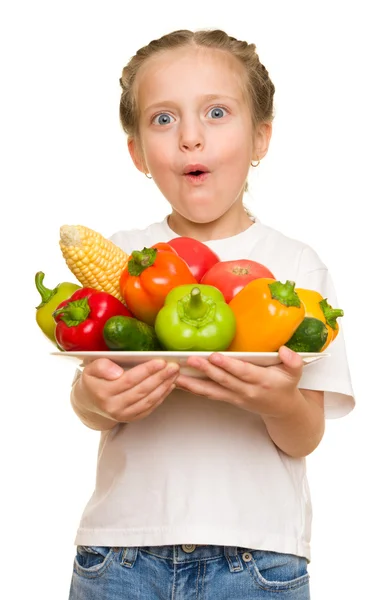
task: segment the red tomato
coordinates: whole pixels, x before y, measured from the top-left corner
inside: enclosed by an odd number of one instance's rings
[[[172,239],[168,243],[187,264],[197,282],[200,282],[205,273],[215,264],[220,260],[217,254],[210,249],[207,245],[193,238],[183,236]]]
[[[216,264],[202,277],[201,284],[205,284],[214,286],[220,290],[224,296],[227,303],[231,301],[233,297],[251,281],[260,278],[275,278],[269,269],[260,263],[251,260],[243,259],[230,261],[222,261]]]

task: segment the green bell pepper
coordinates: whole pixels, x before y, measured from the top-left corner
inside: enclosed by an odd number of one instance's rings
[[[155,332],[161,344],[166,350],[185,351],[223,351],[228,348],[235,335],[236,323],[234,313],[226,302],[222,293],[214,286],[199,284],[188,284],[175,287],[167,294],[163,308],[158,312],[155,322]]]
[[[43,281],[45,276],[43,272],[36,272],[35,279],[35,285],[41,297],[41,302],[36,308],[36,320],[38,325],[43,332],[52,342],[56,344],[55,333],[56,323],[52,315],[60,303],[71,297],[73,293],[82,286],[68,282],[64,282],[58,285],[54,289],[50,289],[44,286]]]

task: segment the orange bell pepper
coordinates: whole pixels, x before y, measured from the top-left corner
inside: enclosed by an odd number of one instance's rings
[[[294,281],[287,281],[283,284],[270,278],[260,278],[250,282],[232,298],[229,304],[236,316],[236,333],[232,343],[227,350],[241,352],[275,352],[288,341],[305,316],[305,306],[298,296],[294,289],[295,285]]]
[[[305,317],[313,317],[318,319],[325,324],[328,332],[327,339],[321,350],[321,353],[335,339],[339,332],[339,325],[337,322],[337,317],[341,317],[345,314],[342,309],[334,309],[319,292],[312,290],[297,288],[296,292],[305,306],[306,313]]]
[[[197,283],[187,264],[170,245],[161,242],[149,248],[144,248],[140,251],[133,251],[129,257],[127,264],[120,275],[120,291],[126,305],[136,318],[152,326],[159,311],[163,306],[167,295],[174,287],[185,284]]]

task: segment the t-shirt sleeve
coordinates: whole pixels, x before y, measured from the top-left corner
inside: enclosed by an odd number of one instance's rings
[[[325,350],[329,355],[304,367],[299,386],[301,389],[324,390],[325,418],[338,418],[346,415],[354,408],[355,400],[348,363],[342,327],[342,318],[339,319],[340,330],[336,338]],[[296,288],[312,289],[318,291],[335,308],[339,308],[333,281],[327,269],[314,252],[308,252],[301,262],[301,268],[296,280]],[[310,266],[315,266],[311,270]]]

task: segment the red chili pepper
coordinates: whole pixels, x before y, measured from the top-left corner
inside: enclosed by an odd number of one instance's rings
[[[59,304],[53,315],[56,322],[55,336],[57,343],[61,350],[70,351],[97,351],[110,350],[103,339],[103,329],[107,320],[114,316],[133,316],[127,308],[120,300],[108,293],[85,287],[78,290],[68,299]]]

